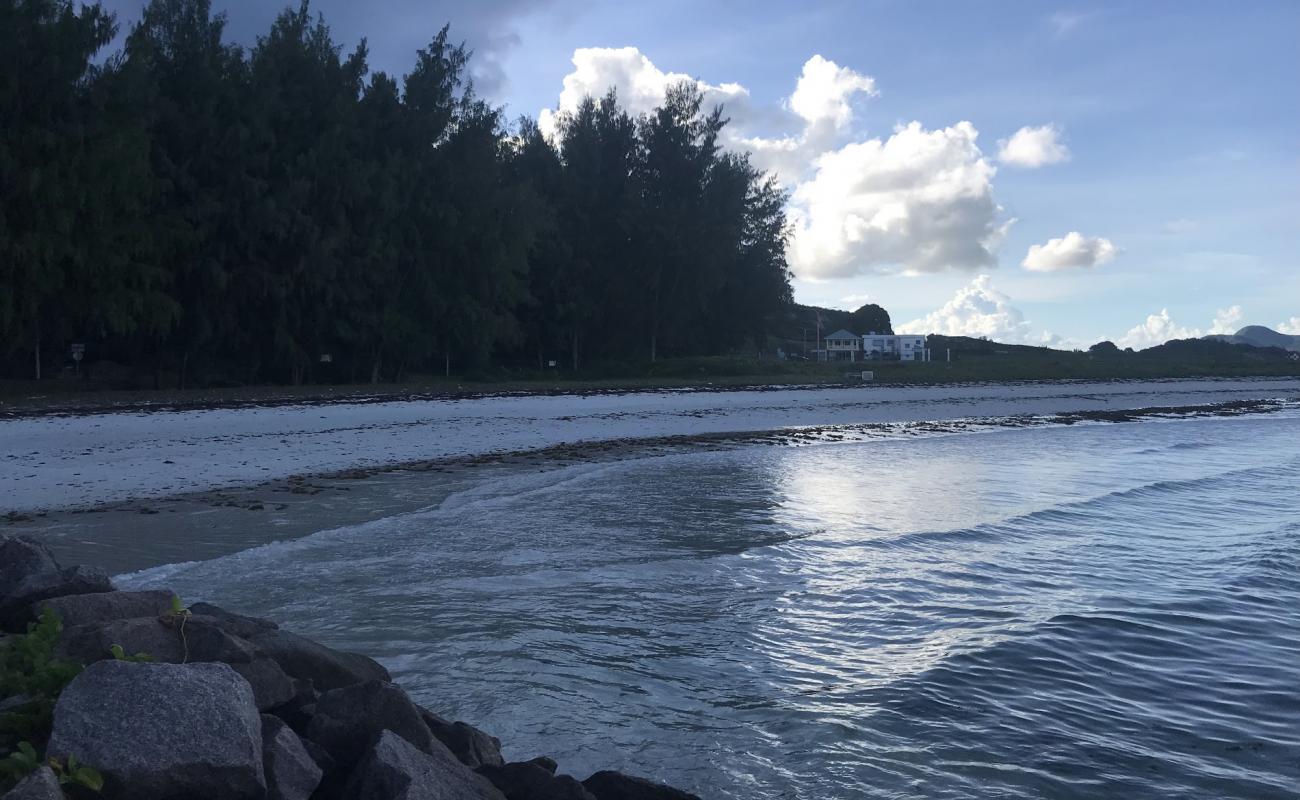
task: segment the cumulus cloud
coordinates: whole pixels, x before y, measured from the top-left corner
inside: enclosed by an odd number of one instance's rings
[[[982,337],[998,342],[1069,348],[1073,343],[1048,331],[1035,329],[1020,310],[1013,305],[1009,297],[995,288],[989,274],[980,274],[967,286],[960,288],[951,299],[940,308],[921,318],[896,326],[897,332],[913,334]]]
[[[1240,305],[1233,305],[1228,308],[1218,310],[1207,334],[1222,335],[1234,334],[1239,329],[1242,316],[1242,309]]]
[[[1031,245],[1021,266],[1030,271],[1049,272],[1076,269],[1087,269],[1106,263],[1113,259],[1119,250],[1110,240],[1099,237],[1086,237],[1076,231],[1071,231],[1063,237],[1050,239],[1044,245]]]
[[[1068,161],[1071,153],[1061,140],[1062,132],[1057,126],[1050,124],[1038,127],[1022,127],[1009,138],[999,140],[998,160],[1010,166],[1025,168],[1036,168],[1041,166]]]
[[[1168,341],[1178,339],[1199,338],[1202,334],[1199,329],[1183,327],[1172,319],[1167,309],[1161,309],[1158,313],[1149,315],[1144,322],[1132,328],[1122,337],[1117,340],[1116,344],[1121,347],[1131,347],[1138,350],[1163,344]]]
[[[815,54],[805,62],[792,94],[778,107],[753,103],[747,89],[736,83],[713,84],[685,74],[663,71],[635,47],[578,49],[573,56],[574,69],[565,78],[556,109],[541,112],[542,131],[553,133],[559,114],[575,109],[585,95],[600,96],[614,86],[624,107],[636,115],[658,106],[669,85],[692,80],[704,94],[706,104],[724,104],[731,123],[723,133],[723,146],[750,152],[754,165],[775,173],[791,192],[791,266],[800,278],[820,280],[870,273],[914,272],[996,267],[996,251],[1010,224],[992,195],[996,168],[977,146],[978,131],[969,121],[931,130],[916,121],[896,128],[890,136],[854,140],[854,99],[878,94],[874,78]]]
[[[1300,316],[1293,316],[1287,321],[1278,323],[1276,328],[1279,332],[1292,335],[1300,335]]]
[[[749,107],[748,90],[736,83],[710,84],[683,73],[666,72],[660,69],[636,47],[616,48],[578,48],[571,57],[575,69],[565,76],[556,111],[544,108],[539,114],[539,124],[544,134],[554,135],[559,113],[574,112],[586,96],[601,97],[612,88],[616,90],[621,105],[634,116],[651,111],[662,102],[669,87],[682,82],[694,82],[704,95],[706,106],[724,104],[733,119],[743,119]]]
[[[939,130],[925,130],[918,121],[897,129],[887,140],[875,139],[851,144],[818,157],[815,176],[797,186],[792,197],[791,218],[794,228],[790,254],[793,267],[802,277],[821,279],[889,271],[933,272],[946,269],[990,267],[996,265],[994,251],[1006,229],[991,190],[996,169],[982,155],[976,143],[978,132],[969,121]]]
[[[870,96],[878,95],[874,79],[846,67],[842,67],[820,55],[815,55],[805,62],[795,90],[789,98],[788,107],[811,126],[828,124],[839,130],[846,129],[854,116],[849,98],[858,93],[864,93]]]

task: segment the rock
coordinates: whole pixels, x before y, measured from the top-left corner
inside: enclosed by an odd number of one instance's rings
[[[231,636],[202,617],[191,617],[181,626],[179,622],[165,623],[162,617],[150,616],[87,624],[66,630],[59,644],[59,652],[68,658],[86,663],[112,658],[110,647],[115,644],[120,645],[128,657],[144,652],[156,663],[214,662],[248,664],[260,655],[257,649],[246,641]]]
[[[10,791],[0,796],[0,800],[64,800],[64,796],[57,777],[49,766],[41,766],[18,782]]]
[[[296,692],[293,680],[287,676],[275,661],[265,656],[259,656],[244,664],[238,662],[229,664],[234,670],[247,680],[253,690],[255,701],[259,711],[266,711],[282,705],[294,699]]]
[[[433,754],[422,752],[392,731],[383,731],[353,772],[344,793],[345,800],[426,800],[433,797],[439,800],[505,800],[501,793],[462,764],[444,747],[439,744]]]
[[[226,631],[221,621],[216,618],[196,614],[189,617],[185,622],[183,627],[191,661],[217,661],[230,664],[249,663],[260,657],[266,657],[259,649],[246,640],[232,635]],[[177,621],[173,620],[168,625],[174,630],[179,630]]]
[[[323,774],[322,769],[304,747],[301,738],[275,716],[262,714],[263,766],[267,789],[267,800],[308,800],[319,784]]]
[[[113,658],[110,649],[113,644],[120,645],[128,657],[142,653],[147,654],[154,662],[180,664],[186,655],[178,633],[160,623],[156,617],[143,617],[83,625],[65,630],[57,646],[59,654],[65,658],[87,664]]]
[[[38,617],[43,609],[48,608],[56,612],[67,629],[86,624],[107,622],[122,619],[159,616],[170,610],[173,596],[170,591],[109,591],[58,597],[34,603],[33,615]]]
[[[248,639],[260,633],[278,629],[278,625],[273,622],[259,618],[246,616],[227,611],[213,604],[202,602],[197,602],[188,607],[194,615],[199,615],[211,618],[227,633],[233,636]]]
[[[602,771],[594,774],[581,783],[597,800],[701,800],[696,795],[642,778],[626,775],[613,771]]]
[[[532,764],[543,768],[552,774],[556,772],[558,765],[554,759],[546,756],[540,756],[523,763]]]
[[[309,740],[299,738],[304,749],[324,774],[334,771],[336,764],[334,760],[324,748],[317,744]]]
[[[91,664],[65,688],[56,704],[47,754],[62,759],[74,754],[80,761],[99,770],[105,778],[105,796],[149,800],[185,797],[197,800],[219,800],[262,797],[266,789],[263,774],[261,722],[249,684],[226,664],[208,663],[181,665],[103,661]]]
[[[520,762],[496,766],[484,766],[478,772],[489,780],[510,800],[594,800],[593,796],[574,778],[566,775],[557,776],[543,766],[529,762]]]
[[[272,709],[272,713],[284,721],[293,729],[301,735],[305,734],[307,726],[315,712],[315,704],[319,697],[311,682],[290,678],[295,690],[294,696],[284,703]]]
[[[253,636],[250,640],[277,662],[286,673],[295,678],[311,680],[317,689],[323,691],[335,689],[369,680],[390,681],[392,676],[384,668],[372,659],[362,655],[337,651],[285,630],[269,630]]]
[[[60,572],[60,568],[52,553],[44,544],[30,537],[0,535],[0,602],[12,594],[17,587],[26,580],[36,575]]]
[[[29,575],[14,585],[10,591],[0,599],[0,622],[6,630],[17,631],[24,629],[27,623],[33,620],[32,606],[40,601],[61,596],[112,591],[111,581],[106,573],[100,569],[82,566],[76,566],[61,571],[41,572]]]
[[[501,754],[499,739],[463,722],[450,722],[444,718],[424,708],[420,708],[423,720],[434,736],[452,751],[460,761],[473,769],[486,765],[493,766],[502,766],[505,762]]]
[[[436,742],[422,719],[418,709],[400,687],[383,681],[369,681],[321,693],[316,703],[315,713],[307,726],[306,737],[325,748],[344,770],[356,763],[365,753],[377,735],[386,730],[397,734],[422,752],[432,753]]]

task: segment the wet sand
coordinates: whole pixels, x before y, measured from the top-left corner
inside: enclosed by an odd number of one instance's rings
[[[1244,400],[1207,404],[930,420],[809,426],[753,432],[729,432],[577,442],[538,449],[436,459],[283,478],[250,485],[182,493],[162,498],[137,498],[87,508],[7,513],[0,524],[7,530],[35,535],[46,541],[65,560],[95,564],[117,574],[170,563],[204,560],[254,547],[433,507],[451,494],[498,475],[551,470],[572,464],[661,456],[684,452],[758,446],[796,446],[969,433],[1033,426],[1118,423],[1141,420],[1257,415],[1300,406],[1300,397],[1287,400]],[[175,537],[178,526],[191,533],[188,537]]]

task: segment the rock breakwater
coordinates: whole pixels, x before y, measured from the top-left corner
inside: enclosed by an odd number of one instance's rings
[[[216,800],[417,800],[691,800],[695,795],[638,777],[603,770],[583,780],[561,773],[556,762],[544,756],[507,764],[498,739],[464,722],[451,721],[415,703],[380,664],[364,655],[341,652],[280,628],[276,622],[241,615],[204,602],[186,608],[169,590],[119,591],[96,569],[62,567],[44,545],[28,536],[0,537],[0,692],[0,800],[54,800],[83,797]]]

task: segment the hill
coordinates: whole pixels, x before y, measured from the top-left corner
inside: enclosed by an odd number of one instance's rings
[[[886,309],[876,304],[866,304],[853,311],[849,311],[793,303],[771,323],[769,346],[782,348],[786,353],[799,354],[815,349],[818,332],[823,336],[839,329],[846,329],[858,334],[873,333],[893,333],[890,317]]]
[[[1291,335],[1280,333],[1264,326],[1253,325],[1242,328],[1232,335],[1209,335],[1204,339],[1263,348],[1273,347],[1291,351],[1300,351],[1300,335]]]

